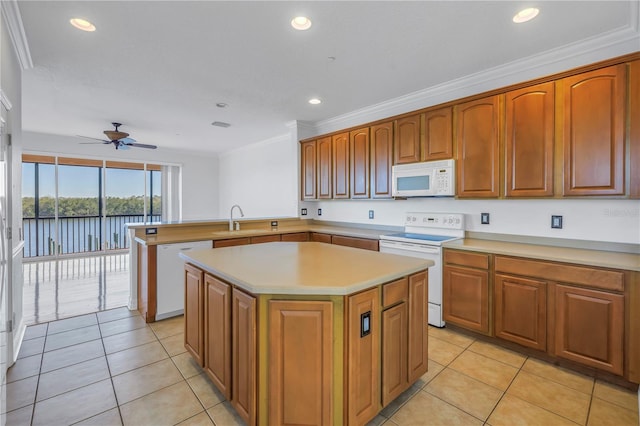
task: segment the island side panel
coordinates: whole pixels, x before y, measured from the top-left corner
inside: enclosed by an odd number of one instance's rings
[[[153,245],[149,246],[142,244],[138,244],[138,309],[141,314],[147,323],[154,322],[156,314],[156,292],[157,270],[157,246]]]

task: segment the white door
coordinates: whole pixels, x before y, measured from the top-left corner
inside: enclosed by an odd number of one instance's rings
[[[6,423],[5,415],[6,409],[6,372],[12,356],[10,343],[12,340],[7,325],[11,310],[9,307],[9,273],[11,261],[10,247],[8,243],[7,232],[8,226],[7,194],[10,192],[8,174],[8,157],[9,153],[7,139],[5,132],[4,121],[0,115],[0,350],[0,378],[1,400],[0,414],[2,413],[2,426]]]

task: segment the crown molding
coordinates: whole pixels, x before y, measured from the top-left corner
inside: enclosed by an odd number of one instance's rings
[[[378,103],[343,115],[320,121],[314,123],[315,131],[311,137],[413,111],[485,92],[521,82],[530,80],[585,65],[639,51],[640,47],[640,0],[630,3],[630,19],[628,25],[605,33],[522,59],[514,61],[477,73],[472,74],[399,97]]]
[[[22,69],[27,70],[34,67],[29,48],[27,39],[18,5],[17,0],[0,0],[2,15],[5,20],[10,38],[12,42]]]
[[[0,88],[0,104],[8,111],[12,109],[12,104],[4,91]]]

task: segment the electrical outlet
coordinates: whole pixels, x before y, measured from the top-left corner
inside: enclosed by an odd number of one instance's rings
[[[274,228],[278,226],[278,221],[271,221],[271,227]]]
[[[481,213],[481,224],[490,224],[490,214],[488,213]]]
[[[369,210],[368,215],[369,219],[374,219],[374,210]]]
[[[560,229],[564,228],[563,227],[563,216],[559,215],[552,215],[551,218],[551,228]]]
[[[307,214],[307,208],[302,208],[301,210],[301,214],[302,216],[306,216]]]
[[[157,228],[155,227],[151,228],[145,228],[145,235],[156,235],[157,233]]]
[[[318,216],[321,216],[322,214],[322,209],[320,208],[318,208],[317,213]]]

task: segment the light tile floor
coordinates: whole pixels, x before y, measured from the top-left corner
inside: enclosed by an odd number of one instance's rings
[[[178,317],[146,325],[137,312],[119,308],[29,327],[17,362],[7,373],[7,425],[171,425],[234,425],[242,422],[183,348],[183,317]],[[638,402],[636,393],[501,348],[445,329],[429,328],[429,371],[414,386],[385,408],[371,424],[402,425],[638,425]]]

